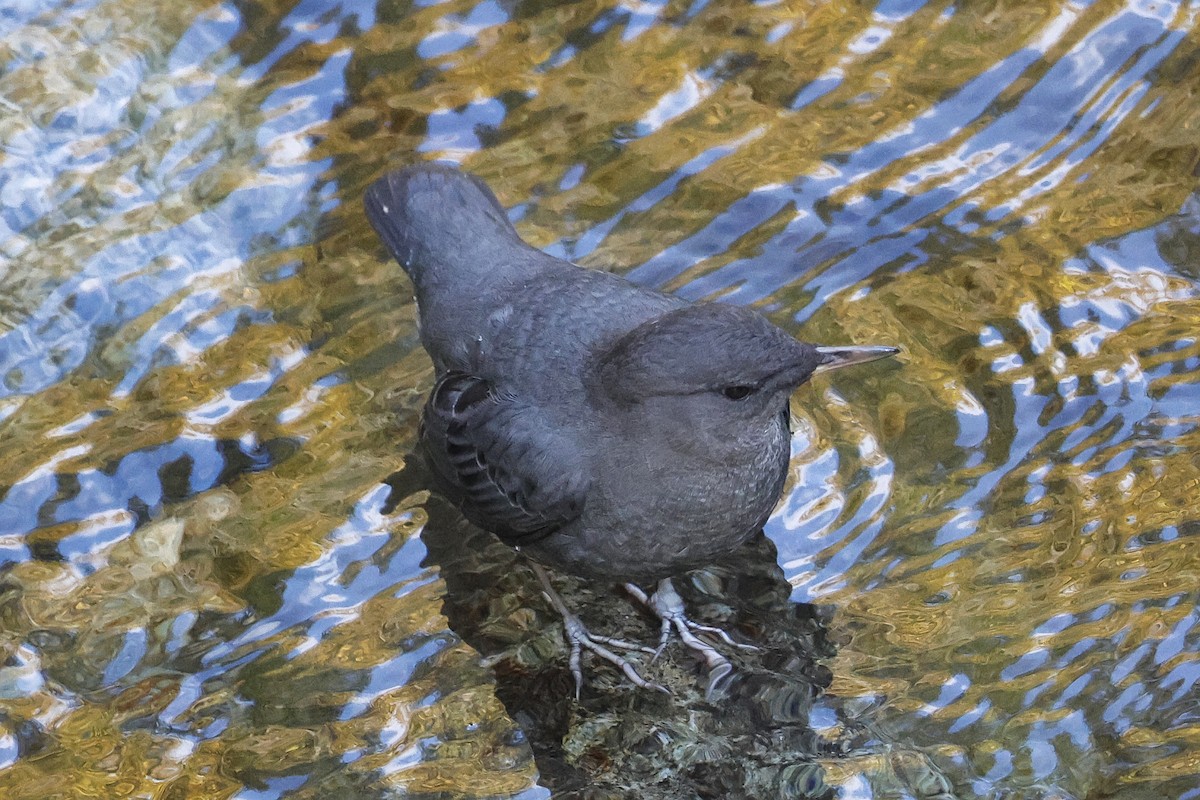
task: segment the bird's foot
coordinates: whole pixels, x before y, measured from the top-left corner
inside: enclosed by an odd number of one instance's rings
[[[583,681],[581,654],[585,649],[618,667],[632,683],[641,688],[670,693],[665,687],[642,677],[633,664],[610,648],[638,651],[653,655],[657,652],[652,648],[618,639],[591,633],[577,615],[572,612],[554,589],[545,571],[538,564],[531,564],[543,587],[543,595],[563,619],[565,637],[570,647],[569,666],[575,681],[576,701],[580,698]]]
[[[624,585],[627,591],[644,604],[661,620],[661,633],[658,647],[654,652],[655,659],[662,653],[669,641],[672,630],[676,632],[683,643],[702,657],[707,665],[709,676],[706,698],[711,699],[719,685],[734,670],[731,662],[714,647],[697,636],[697,633],[714,635],[729,646],[748,651],[758,651],[756,646],[736,642],[721,628],[697,623],[687,617],[683,601],[669,578],[660,581],[654,594],[649,596],[637,585],[630,583]]]

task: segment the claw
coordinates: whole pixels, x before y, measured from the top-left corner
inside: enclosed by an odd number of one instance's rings
[[[721,682],[732,673],[733,668],[729,660],[712,646],[695,635],[701,633],[714,635],[727,645],[747,651],[758,651],[756,646],[735,642],[723,629],[694,622],[686,616],[684,603],[669,578],[660,581],[654,595],[648,597],[641,588],[631,583],[625,584],[626,590],[656,614],[661,619],[661,630],[658,648],[653,652],[656,660],[667,645],[672,628],[676,631],[681,641],[690,649],[698,653],[704,660],[709,672],[709,679],[705,698],[711,700]]]
[[[689,619],[685,619],[685,623],[693,631],[711,634],[716,636],[725,644],[735,648],[750,652],[757,652],[761,649],[754,645],[734,641],[725,630],[718,627],[697,623]]]
[[[611,650],[610,647],[653,654],[655,650],[645,646],[614,638],[590,633],[584,624],[568,607],[551,585],[549,577],[539,565],[531,564],[543,587],[543,595],[563,619],[564,634],[570,647],[569,667],[575,681],[575,698],[579,701],[583,684],[583,674],[581,662],[581,652],[585,649],[618,667],[628,679],[638,687],[670,694],[669,690],[659,684],[643,678],[632,663]]]

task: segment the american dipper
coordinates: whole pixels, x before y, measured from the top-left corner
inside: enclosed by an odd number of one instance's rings
[[[714,303],[693,303],[641,287],[609,273],[588,270],[535,249],[519,237],[497,199],[481,180],[446,164],[425,164],[394,171],[367,188],[364,205],[372,226],[414,283],[422,343],[436,367],[436,382],[425,407],[420,442],[439,489],[472,522],[529,555],[550,601],[564,618],[577,697],[583,680],[578,658],[582,647],[617,665],[638,686],[664,690],[641,677],[631,663],[604,645],[658,653],[673,630],[709,664],[709,693],[732,668],[728,660],[694,633],[707,631],[734,645],[723,631],[688,620],[670,576],[714,562],[738,548],[762,527],[781,495],[789,463],[789,394],[816,373],[893,355],[897,348],[879,346],[820,347],[796,340],[749,309]],[[590,633],[559,597],[538,562],[586,577],[622,582],[663,621],[658,651]],[[639,589],[635,581],[658,581],[652,598]]]

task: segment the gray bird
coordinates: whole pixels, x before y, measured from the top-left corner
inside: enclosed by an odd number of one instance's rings
[[[673,630],[709,664],[709,693],[732,668],[728,660],[695,633],[709,632],[734,645],[723,631],[688,620],[670,576],[715,562],[740,547],[761,528],[781,496],[789,461],[789,395],[814,374],[891,355],[898,349],[878,346],[820,347],[794,339],[751,310],[717,303],[692,303],[642,287],[608,273],[585,269],[535,249],[519,238],[504,209],[482,180],[448,165],[426,164],[394,171],[367,188],[364,203],[371,225],[414,283],[422,343],[436,367],[436,382],[425,407],[420,443],[441,491],[470,521],[529,555],[549,599],[564,618],[577,694],[582,684],[581,647],[613,663],[639,686],[658,689],[610,646],[659,653]],[[540,563],[582,576],[624,582],[663,622],[657,651],[590,633],[557,595]],[[658,581],[652,598],[635,585],[640,581]]]

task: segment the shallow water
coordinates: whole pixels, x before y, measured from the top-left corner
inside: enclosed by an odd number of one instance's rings
[[[8,2],[0,12],[0,797],[545,797],[1200,798],[1200,545],[1200,23],[1197,3],[918,4],[651,2],[190,3]],[[431,157],[457,160],[489,181],[527,239],[557,254],[687,296],[754,305],[790,332],[812,341],[898,344],[899,360],[818,380],[795,395],[793,479],[761,542],[683,587],[697,609],[763,649],[737,656],[739,674],[715,705],[704,702],[702,668],[677,648],[646,671],[674,688],[674,699],[631,690],[601,665],[576,706],[556,623],[521,561],[424,492],[410,452],[432,368],[418,346],[408,280],[384,255],[361,213],[361,190],[385,170]],[[565,593],[597,627],[649,641],[653,625],[619,593],[564,579]]]

